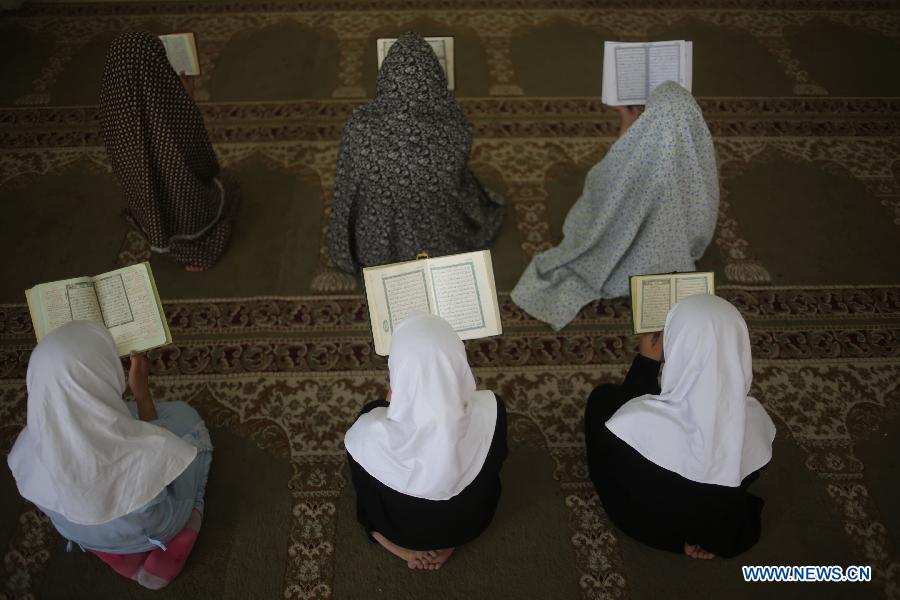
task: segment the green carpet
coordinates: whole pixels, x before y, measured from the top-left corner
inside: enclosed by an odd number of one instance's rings
[[[900,444],[900,133],[900,10],[892,0],[495,0],[253,0],[245,2],[29,3],[21,10],[0,13],[0,263],[0,447],[6,452],[25,421],[25,374],[34,339],[21,291],[35,284],[151,259],[175,343],[151,353],[155,398],[191,402],[210,423],[216,448],[201,538],[185,572],[165,590],[150,594],[64,542],[34,508],[19,498],[9,472],[0,474],[0,598],[490,598],[634,598],[745,597],[900,598],[900,490],[896,476]],[[774,460],[756,487],[767,502],[759,545],[738,559],[700,562],[643,548],[611,526],[586,476],[581,418],[584,399],[595,384],[620,380],[635,352],[626,300],[591,303],[563,332],[555,333],[515,308],[508,295],[531,256],[559,242],[565,214],[580,195],[585,175],[616,139],[616,114],[599,103],[603,40],[693,39],[696,95],[714,136],[723,192],[716,234],[699,266],[715,271],[720,294],[736,305],[749,323],[754,361],[753,391],[778,424]],[[324,249],[339,133],[349,113],[375,91],[375,39],[409,29],[456,37],[457,97],[473,127],[472,169],[508,201],[504,227],[492,246],[505,335],[466,343],[479,385],[498,391],[510,408],[511,455],[503,474],[504,494],[494,523],[482,537],[457,552],[439,573],[415,573],[366,539],[356,521],[341,439],[360,406],[386,391],[386,361],[372,351],[367,311],[359,282],[335,272]],[[194,89],[223,169],[241,187],[242,201],[229,249],[215,269],[191,275],[149,249],[122,221],[123,201],[99,135],[95,107],[106,47],[117,32],[130,28],[197,32],[203,72]],[[872,565],[875,580],[868,584],[746,584],[739,573],[742,564]]]
[[[411,573],[405,564],[375,547],[356,521],[355,496],[351,487],[345,487],[338,501],[337,537],[344,542],[336,550],[335,598],[424,598],[497,597],[526,598],[577,597],[579,582],[570,566],[574,560],[574,553],[565,533],[567,526],[562,492],[553,477],[554,463],[546,451],[514,445],[502,473],[503,494],[491,527],[472,545],[459,548],[445,568],[436,573],[424,572]]]
[[[287,533],[291,500],[287,484],[290,478],[290,468],[286,461],[278,460],[227,430],[213,428],[210,433],[215,442],[215,455],[207,488],[208,498],[202,528],[190,562],[169,593],[186,598],[206,597],[227,599],[260,598],[276,598],[282,589],[287,548]],[[52,550],[41,585],[37,590],[37,597],[86,598],[100,590],[109,598],[155,598],[159,595],[120,577],[109,577],[109,568],[99,560],[75,547],[72,553],[65,553],[65,541],[54,535]]]
[[[749,564],[846,565],[855,564],[856,557],[846,541],[846,535],[840,526],[837,511],[828,512],[829,498],[817,483],[815,476],[804,469],[804,457],[797,447],[781,438],[775,443],[774,452],[777,457],[761,478],[756,492],[766,499],[763,521],[764,534],[759,544],[743,555],[714,564],[701,561],[685,561],[683,557],[654,551],[624,536],[620,536],[623,559],[627,576],[635,598],[688,598],[697,589],[716,590],[716,596],[736,599],[770,597],[784,593],[783,584],[747,584],[742,580],[740,566]],[[795,585],[790,588],[791,598],[842,598],[849,590],[828,588],[824,585]],[[871,586],[853,586],[852,598],[877,598],[882,596]],[[815,511],[810,507],[824,507]]]

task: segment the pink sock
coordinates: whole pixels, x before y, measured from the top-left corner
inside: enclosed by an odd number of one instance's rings
[[[99,558],[119,574],[129,579],[133,579],[138,570],[144,563],[150,552],[146,552],[130,554],[114,554],[90,550],[88,550]]]
[[[166,544],[166,550],[158,549],[151,551],[134,578],[142,585],[150,589],[160,589],[176,578],[183,569],[197,539],[202,519],[201,513],[194,509],[185,527]]]

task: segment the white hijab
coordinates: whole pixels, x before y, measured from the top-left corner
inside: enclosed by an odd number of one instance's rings
[[[145,505],[186,469],[196,456],[197,449],[161,427],[137,420],[131,414],[122,398],[126,380],[112,338],[104,327],[91,322],[73,321],[51,332],[38,344],[30,358],[27,374],[27,424],[16,440],[8,461],[21,495],[40,507],[60,514],[73,523],[84,525],[102,524],[130,513]]]
[[[403,494],[430,500],[446,500],[454,497],[473,481],[483,466],[492,442],[497,416],[496,398],[491,391],[475,391],[475,381],[467,360],[463,343],[447,322],[441,318],[420,313],[409,317],[400,324],[392,337],[389,364],[392,395],[389,408],[378,407],[361,416],[345,435],[345,446],[352,457],[371,475],[387,486]]]
[[[727,301],[713,295],[695,295],[684,299],[673,307],[667,316],[664,333],[664,362],[660,395],[645,395],[631,400],[621,407],[606,423],[608,429],[653,463],[693,481],[735,487],[749,474],[767,464],[771,460],[775,428],[771,419],[759,402],[748,395],[752,379],[752,367],[749,334],[745,323],[739,312]]]

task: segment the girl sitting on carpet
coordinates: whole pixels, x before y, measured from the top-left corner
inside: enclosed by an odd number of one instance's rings
[[[448,88],[447,79],[431,46],[418,34],[406,32],[392,45],[378,73],[375,99],[355,110],[343,129],[337,161],[333,206],[329,229],[330,255],[336,267],[352,273],[363,267],[413,259],[421,250],[437,256],[485,248],[499,231],[504,211],[501,198],[483,187],[468,166],[471,143],[470,127]]]
[[[682,300],[669,311],[663,333],[642,336],[637,355],[622,385],[600,385],[590,394],[585,411],[585,432],[590,476],[610,519],[628,535],[649,546],[698,558],[732,557],[752,547],[760,537],[762,500],[746,491],[771,458],[775,426],[760,403],[748,395],[753,377],[748,330],[739,312],[725,300],[711,295],[695,295]],[[663,354],[665,358],[661,387],[657,379]]]
[[[505,406],[499,397],[489,391],[477,391],[462,341],[446,321],[436,316],[417,314],[405,319],[393,333],[389,363],[391,389],[387,400],[367,403],[344,438],[357,499],[357,518],[371,538],[413,568],[439,570],[455,548],[474,539],[489,526],[501,494],[500,469],[507,455]]]
[[[147,356],[132,353],[128,382],[137,401],[126,404],[122,398],[126,382],[113,339],[106,328],[92,322],[74,321],[51,332],[38,344],[30,358],[27,374],[27,422],[7,459],[21,494],[45,513],[62,536],[96,555],[119,573],[150,589],[161,589],[180,573],[196,541],[201,522],[204,491],[213,451],[206,426],[194,409],[182,402],[153,403],[149,392]]]
[[[534,257],[512,292],[513,301],[531,315],[559,330],[571,321],[583,306],[596,299],[627,295],[629,275],[695,270],[695,261],[702,256],[714,233],[719,201],[719,187],[713,142],[700,109],[689,92],[673,82],[666,82],[654,89],[641,115],[634,109],[619,107],[622,124],[620,135],[601,162],[594,166],[587,175],[582,195],[570,211],[563,226],[564,238],[560,245]]]
[[[236,207],[237,186],[218,180],[219,165],[204,126],[202,115],[168,61],[164,47],[155,35],[144,32],[128,32],[120,35],[112,43],[107,55],[100,96],[101,132],[114,173],[122,186],[127,204],[126,216],[130,223],[148,242],[152,251],[168,255],[192,272],[210,269],[224,251],[232,231],[232,217]]]

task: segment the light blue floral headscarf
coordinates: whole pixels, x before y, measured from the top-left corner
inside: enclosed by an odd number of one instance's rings
[[[665,82],[653,92],[643,113],[611,148],[606,156],[587,175],[582,195],[570,211],[563,226],[564,238],[560,245],[534,257],[512,292],[513,301],[534,317],[548,323],[557,331],[569,323],[583,306],[596,299],[628,295],[629,275],[695,270],[695,260],[702,256],[714,233],[719,200],[719,186],[712,138],[698,106],[689,92],[673,82]]]

